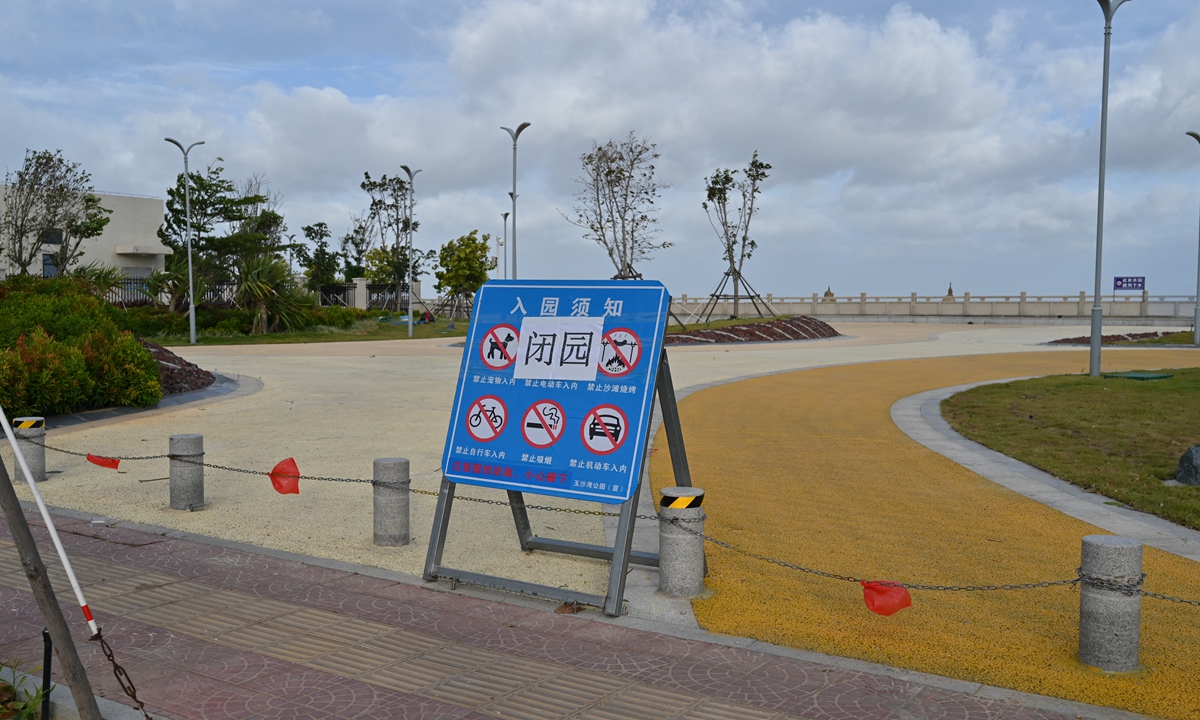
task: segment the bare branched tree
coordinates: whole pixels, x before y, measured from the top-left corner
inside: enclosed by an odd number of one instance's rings
[[[655,145],[646,138],[639,138],[632,132],[620,142],[611,140],[602,145],[593,142],[591,151],[581,156],[583,176],[575,180],[583,187],[575,196],[578,203],[573,209],[574,219],[563,214],[564,218],[585,230],[585,237],[593,240],[604,248],[617,271],[613,279],[629,279],[642,277],[635,267],[636,263],[649,259],[653,251],[670,247],[673,243],[655,240],[658,233],[655,202],[661,190],[670,186],[654,180],[654,161],[660,156]]]
[[[756,150],[749,164],[744,170],[718,169],[706,180],[706,199],[702,205],[722,245],[723,257],[728,265],[721,287],[731,280],[733,284],[734,317],[738,317],[738,306],[742,285],[746,284],[742,272],[745,261],[750,258],[757,247],[749,232],[750,222],[757,211],[756,198],[761,191],[760,185],[768,176],[771,165],[760,161]],[[736,177],[741,172],[742,178]]]

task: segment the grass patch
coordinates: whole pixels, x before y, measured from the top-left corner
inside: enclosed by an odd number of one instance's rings
[[[1138,510],[1150,513],[1187,527],[1200,530],[1200,487],[1165,486],[1162,481],[1174,478],[1181,454],[1200,440],[1200,368],[1162,370],[1175,376],[1169,379],[1143,382],[1121,379],[1097,379],[1086,376],[1056,376],[977,387],[942,401],[942,414],[957,432],[990,448],[1034,466],[1081,487],[1098,492]]]
[[[1193,345],[1194,335],[1191,331],[1184,331],[1182,332],[1166,334],[1157,338],[1153,338],[1128,342],[1112,343],[1115,345]]]
[[[744,317],[735,319],[729,318],[716,319],[706,323],[687,323],[687,330],[682,329],[672,318],[668,324],[667,333],[672,334],[709,329],[720,329],[735,326],[771,322],[792,316],[773,316],[764,318],[756,317],[748,318]]]
[[[347,328],[319,326],[296,332],[282,332],[259,335],[226,334],[198,334],[197,340],[199,345],[234,345],[368,341],[409,339],[407,324],[393,324],[372,319],[357,321]],[[414,326],[413,339],[464,337],[469,325],[468,321],[460,320],[455,322],[453,331],[447,328],[448,323],[444,321]],[[182,346],[190,344],[188,335],[174,335],[154,338],[155,342],[165,346]]]

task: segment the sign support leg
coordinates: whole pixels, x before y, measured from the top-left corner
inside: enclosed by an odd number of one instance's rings
[[[438,497],[424,572],[423,579],[431,582],[436,577],[435,570],[441,563],[455,491],[455,483],[443,477]]]
[[[530,543],[532,532],[522,492],[509,490],[507,493],[517,531],[521,551],[527,551],[533,549]]]
[[[610,569],[610,578],[604,605],[605,614],[614,617],[622,615],[623,598],[627,575],[640,487],[640,482],[632,497],[622,505],[615,538]]]
[[[676,485],[682,487],[692,486],[680,419],[666,350],[664,346],[660,358],[659,369],[656,383],[659,403],[663,417],[663,426],[667,437],[669,452],[671,457]]]

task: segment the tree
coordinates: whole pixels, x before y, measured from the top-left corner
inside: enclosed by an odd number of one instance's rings
[[[400,249],[411,245],[411,234],[417,231],[420,223],[413,219],[415,203],[412,197],[410,184],[401,178],[384,175],[373,181],[368,172],[364,172],[364,181],[359,185],[371,198],[368,214],[368,227],[378,235],[381,249],[389,249],[391,254],[391,265],[397,272],[389,281],[399,287],[406,284],[407,254]],[[414,261],[420,256],[419,252],[414,251]]]
[[[396,287],[404,287],[407,281],[409,261],[407,247],[403,245],[394,245],[385,247],[379,247],[369,250],[364,256],[366,276],[371,283],[394,284],[397,277],[401,280]],[[422,275],[427,274],[429,266],[438,255],[434,250],[424,251],[414,248],[412,275],[414,281],[419,280]]]
[[[439,269],[434,273],[437,280],[436,290],[448,297],[459,296],[464,298],[472,295],[489,279],[490,261],[489,257],[491,236],[486,234],[478,238],[478,230],[473,230],[468,234],[452,240],[442,246],[438,255]]]
[[[733,317],[737,318],[741,284],[749,288],[742,274],[744,262],[751,257],[758,244],[749,235],[750,222],[757,211],[756,198],[761,191],[760,185],[768,176],[771,165],[760,161],[756,150],[745,170],[718,169],[706,180],[706,200],[701,204],[722,245],[722,255],[728,266],[717,292],[713,294],[713,299],[720,295],[727,282],[732,281],[734,306]],[[752,303],[757,295],[750,288]],[[743,178],[736,177],[740,172]]]
[[[641,277],[634,267],[636,263],[650,258],[653,251],[670,247],[673,243],[654,240],[658,233],[655,202],[661,190],[670,187],[655,180],[656,145],[631,133],[620,143],[610,140],[602,146],[594,142],[591,151],[581,156],[583,176],[575,180],[583,187],[575,196],[578,203],[574,208],[575,219],[562,215],[570,222],[586,230],[584,237],[594,240],[606,250],[617,271],[615,279],[628,279]]]
[[[39,260],[46,245],[55,245],[54,252],[57,267],[65,273],[83,254],[79,247],[85,239],[99,235],[108,223],[111,211],[103,208],[93,192],[90,175],[78,164],[66,160],[60,151],[32,151],[27,149],[21,169],[6,173],[4,184],[5,210],[0,220],[0,248],[19,274],[29,274],[29,267]]]
[[[307,279],[306,287],[312,291],[319,291],[321,286],[331,285],[337,282],[336,276],[340,266],[341,253],[330,250],[328,241],[331,235],[326,223],[320,222],[302,228],[306,240],[314,246],[311,250],[302,244],[295,245],[295,253],[305,271]]]
[[[246,258],[238,267],[239,282],[236,295],[238,304],[254,311],[251,334],[274,332],[280,329],[295,329],[303,325],[303,309],[306,303],[305,298],[291,283],[290,269],[283,259],[270,255],[261,255]]]
[[[370,227],[368,219],[364,216],[357,216],[351,215],[352,227],[340,240],[340,249],[344,262],[343,268],[344,276],[344,282],[351,283],[355,277],[366,277],[365,256],[371,245]]]

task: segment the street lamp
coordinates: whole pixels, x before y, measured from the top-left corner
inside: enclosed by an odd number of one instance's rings
[[[407,165],[402,165],[401,169],[405,171],[409,180],[407,188],[405,208],[405,229],[408,267],[408,306],[407,310],[408,320],[408,335],[411,339],[414,333],[413,310],[413,260],[412,237],[413,224],[412,220],[413,212],[413,182],[415,177],[421,170],[412,171]]]
[[[501,247],[505,246],[507,242],[507,233],[509,212],[504,212],[502,215],[504,226],[504,233],[500,243]],[[507,253],[499,253],[504,255],[503,264],[504,262],[504,279],[507,279]]]
[[[517,198],[516,187],[517,144],[519,136],[523,130],[532,124],[528,122],[524,122],[519,125],[515,131],[506,127],[501,127],[501,129],[507,131],[512,138],[513,144],[513,176],[512,191],[510,195],[512,203],[512,222],[513,236],[511,244],[511,248],[513,260],[513,279],[517,279],[516,226],[516,202]]]
[[[187,227],[188,275],[188,285],[190,344],[197,344],[196,334],[195,303],[193,285],[192,242],[192,233],[190,221],[190,177],[188,165],[188,156],[191,149],[198,145],[204,144],[204,141],[198,141],[190,145],[185,149],[181,143],[174,139],[168,137],[163,139],[173,144],[179,148],[183,154],[185,170],[184,174],[185,182],[185,211]]]
[[[1106,161],[1107,125],[1111,35],[1113,17],[1117,9],[1128,0],[1098,0],[1105,17],[1101,118],[1100,123],[1100,143],[1095,276],[1093,307],[1091,313],[1090,364],[1090,376],[1099,378],[1101,371],[1102,315],[1101,295],[1102,289],[1101,279]]]
[[[1194,316],[1194,335],[1193,340],[1194,344],[1200,346],[1200,246],[1198,246],[1197,288],[1196,294]],[[1200,134],[1190,131],[1185,133],[1200,142]]]

